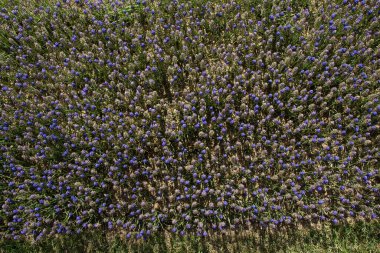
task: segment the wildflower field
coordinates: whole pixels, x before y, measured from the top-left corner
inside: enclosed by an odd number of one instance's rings
[[[112,248],[113,252],[279,252],[288,244],[319,244],[321,248],[303,248],[302,252],[322,252],[330,247],[331,252],[380,252],[380,144],[380,1],[376,0],[298,0],[238,0],[234,1],[130,0],[0,0],[0,252],[105,252]]]

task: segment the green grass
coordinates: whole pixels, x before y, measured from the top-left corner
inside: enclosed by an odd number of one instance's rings
[[[179,253],[192,252],[196,253],[211,252],[269,252],[322,252],[373,253],[380,252],[380,222],[367,223],[363,222],[349,225],[348,224],[333,227],[327,226],[316,228],[301,229],[291,228],[285,231],[267,232],[269,231],[232,233],[221,236],[211,236],[206,238],[192,237],[175,237],[172,235],[155,235],[145,241],[126,241],[115,235],[107,235],[96,232],[73,236],[62,236],[58,238],[48,239],[34,244],[11,241],[0,241],[0,252],[68,252],[72,253],[77,252],[118,252],[157,252],[161,253],[168,252]]]

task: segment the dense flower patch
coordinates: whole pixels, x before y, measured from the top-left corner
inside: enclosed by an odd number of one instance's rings
[[[51,235],[76,233],[96,229],[118,231],[127,237],[140,238],[165,229],[182,235],[192,233],[201,236],[230,229],[275,227],[323,222],[336,224],[350,220],[377,219],[380,214],[380,134],[380,20],[379,1],[187,1],[137,1],[132,4],[125,1],[62,1],[37,6],[23,1],[5,4],[0,13],[0,236],[13,239],[32,238],[37,240]]]

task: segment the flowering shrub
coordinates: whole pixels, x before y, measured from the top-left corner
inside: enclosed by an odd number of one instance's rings
[[[376,1],[237,1],[137,1],[132,4],[125,1],[61,1],[54,3],[47,1],[42,5],[15,1],[4,5],[0,12],[0,236],[7,238],[36,240],[58,234],[71,234],[94,229],[115,230],[130,238],[143,238],[163,229],[182,235],[189,233],[204,236],[219,231],[250,228],[277,228],[294,224],[331,223],[335,224],[347,221],[378,219],[380,211],[379,173],[380,143],[380,45],[380,3]]]

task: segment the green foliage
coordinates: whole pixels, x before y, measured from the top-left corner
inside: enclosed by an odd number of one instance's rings
[[[380,252],[380,222],[373,223],[359,223],[352,225],[343,225],[334,227],[326,226],[318,229],[314,228],[304,229],[290,228],[286,231],[268,232],[270,231],[244,232],[219,236],[213,236],[205,238],[193,237],[182,237],[170,235],[156,235],[149,238],[145,241],[126,241],[115,235],[108,235],[97,232],[79,235],[64,236],[50,240],[49,239],[33,244],[10,241],[0,241],[0,253],[33,252],[68,252],[73,253],[78,252],[113,252],[117,253],[142,252],[155,252],[163,253],[167,252],[178,253],[192,252],[196,253],[217,252],[269,252],[332,252],[336,253],[341,252],[353,253],[372,252]]]
[[[363,223],[349,226],[325,227],[321,230],[313,228],[298,230],[291,228],[274,232],[265,231],[240,233],[236,235],[229,235],[203,238],[195,237],[177,237],[173,235],[157,234],[144,241],[126,241],[116,232],[112,235],[97,231],[78,235],[60,236],[54,239],[44,239],[34,244],[0,240],[0,252],[236,252],[369,252],[379,252],[379,223]],[[0,0],[0,6],[9,9],[18,4],[20,14],[12,16],[12,21],[7,24],[0,21],[0,65],[11,65],[10,71],[4,71],[0,80],[6,84],[14,86],[16,73],[26,66],[16,60],[17,48],[22,42],[13,40],[20,21],[32,15],[31,28],[25,31],[25,35],[32,35],[41,29],[47,40],[56,40],[59,36],[54,35],[54,28],[49,28],[49,22],[54,19],[52,12],[34,11],[37,7],[46,8],[55,4],[55,1],[47,0],[14,1]],[[261,58],[266,62],[271,56],[265,57],[264,51],[260,54],[260,48],[265,47],[268,52],[277,52],[285,56],[290,46],[299,44],[302,38],[312,43],[317,36],[309,32],[313,27],[316,31],[322,23],[318,16],[318,11],[314,10],[305,20],[314,20],[302,26],[292,19],[294,12],[285,13],[274,21],[273,27],[284,26],[290,20],[294,26],[290,29],[283,31],[283,42],[276,37],[277,28],[268,31],[259,26],[254,38],[256,42],[249,50],[255,58]],[[38,88],[28,88],[28,97],[40,98],[48,93],[53,96],[61,93],[63,86],[54,85],[59,82],[70,83],[85,77],[94,77],[93,83],[101,83],[109,78],[111,66],[100,67],[94,64],[83,64],[78,60],[78,75],[61,75],[60,80],[45,78]],[[148,18],[142,5],[123,1],[123,5],[116,7],[106,3],[93,11],[95,18],[101,20],[124,27],[132,26],[148,28]],[[231,30],[231,23],[234,19],[234,12],[230,11],[201,26],[206,35],[201,38],[205,44],[225,45],[233,48],[243,37],[240,29]],[[57,14],[62,22],[55,25],[64,38],[60,54],[53,50],[47,57],[61,63],[70,52],[69,40],[77,23],[90,24],[90,20],[79,6],[64,8]],[[243,0],[238,2],[242,7],[252,10],[249,15],[253,24],[261,20],[265,23],[276,7],[293,6],[294,10],[301,11],[305,8],[312,10],[321,6],[314,1],[279,1]],[[332,86],[338,87],[346,77],[337,75],[329,85],[324,85],[316,78],[310,89],[314,89],[320,85],[322,93],[329,96],[330,109],[321,105],[321,117],[330,119],[333,115],[343,111],[342,105],[336,102],[337,93],[328,94]],[[160,97],[166,97],[172,106],[172,92],[168,83],[168,69],[171,63],[157,61],[158,73],[152,75],[153,89],[158,91]],[[27,131],[28,126],[13,123],[9,140],[0,135],[0,145],[6,143],[18,164],[26,168],[30,167],[28,161],[23,159],[22,152],[13,143]],[[139,43],[131,50],[131,54],[122,54],[130,64],[124,66],[120,72],[135,72],[150,63]],[[285,71],[285,66],[291,69],[297,66],[303,71],[315,67],[315,75],[324,73],[322,67],[305,60],[306,56],[284,57],[284,62],[278,72]],[[185,68],[185,62],[181,58],[181,39],[174,37],[163,49],[164,54],[175,56],[181,68]],[[34,44],[30,44],[31,52],[25,62],[36,63],[38,54],[44,55],[50,50],[43,47],[42,36],[36,36]],[[89,38],[90,44],[102,43],[107,45],[102,53],[106,55],[120,48],[115,39],[108,43],[108,38],[102,34]],[[47,163],[60,160],[65,148],[63,140],[58,139],[53,151],[47,153],[46,159]],[[193,0],[194,11],[200,19],[206,18],[203,4],[211,5],[212,13],[217,12],[212,1],[200,0]],[[116,89],[104,92],[108,99],[92,100],[100,109],[116,100]],[[366,96],[358,101],[354,101],[356,114],[363,115],[371,98]],[[184,142],[186,147],[192,144],[192,136],[197,136],[197,131],[190,125],[184,132]],[[239,71],[239,66],[233,63],[231,68],[222,68],[219,74],[229,74],[233,81]],[[364,31],[370,24],[373,31],[379,30],[378,23],[371,23],[369,17],[365,17],[362,23],[355,28]],[[39,205],[25,194],[16,194],[14,199],[33,207]],[[137,82],[126,82],[117,86],[118,91],[130,91],[133,95]],[[185,74],[178,74],[178,83],[172,85],[173,91],[181,91],[186,78]],[[85,40],[73,43],[78,51],[92,51]],[[40,211],[46,217],[53,220],[58,219],[53,208],[46,208]],[[165,133],[168,110],[159,110],[163,115],[160,121],[161,132]],[[205,58],[209,59],[211,65],[218,61],[218,54],[204,50]],[[126,43],[131,43],[132,38],[128,33],[117,30],[116,38],[123,38]],[[10,107],[11,99],[22,103],[23,98],[3,96],[0,101]],[[283,110],[287,118],[297,122],[295,111],[289,107]],[[330,33],[320,35],[320,43],[323,47],[328,46]],[[349,62],[355,65],[363,61],[365,56],[358,55],[349,58]],[[296,71],[294,75],[299,83],[306,82],[306,75]],[[173,21],[172,12],[163,10],[162,14],[165,19]],[[0,228],[6,227],[8,216],[1,212],[4,218],[0,220]],[[367,43],[370,48],[378,48],[380,40],[374,40]],[[258,66],[250,66],[249,61],[242,61],[242,67],[257,70]],[[336,37],[343,36],[343,24],[337,27]],[[234,103],[235,108],[240,105],[243,96],[238,94]],[[12,181],[5,173],[0,175],[0,182]],[[189,45],[189,55],[198,52],[193,43]],[[216,106],[210,96],[205,101],[207,106]],[[333,130],[329,126],[322,130],[322,135],[327,135]],[[119,111],[127,111],[127,105],[115,105]],[[66,224],[69,219],[68,212],[64,212],[61,217]],[[276,129],[276,123],[270,121],[268,129]],[[364,129],[367,122],[362,120],[357,125]],[[261,89],[269,93],[274,93],[273,87]],[[39,123],[47,126],[50,121],[41,119]],[[240,218],[239,214],[232,214],[227,219]],[[96,109],[93,113],[103,117],[101,110]],[[280,184],[272,186],[271,190],[280,190]],[[63,108],[62,113],[72,113],[71,109]],[[109,144],[103,143],[104,150],[110,150]],[[325,52],[316,51],[314,56],[318,57]],[[376,82],[369,82],[368,87],[374,88]],[[269,37],[274,39],[266,43],[261,41]],[[239,180],[239,175],[231,175],[231,179]],[[44,189],[43,193],[49,197],[52,193]],[[338,198],[337,194],[330,194],[333,201]],[[29,132],[38,135],[38,129],[36,128]],[[304,133],[310,135],[314,131],[306,129]],[[86,128],[86,132],[89,136],[92,128]],[[375,188],[379,186],[378,181],[373,180]],[[77,88],[82,89],[83,83],[79,82]],[[0,190],[6,188],[5,184],[0,184]],[[4,194],[0,198],[0,203],[4,203]],[[151,102],[157,104],[157,98],[153,98]],[[258,142],[259,135],[252,135]],[[366,38],[359,33],[358,39]],[[233,127],[229,127],[228,131],[233,133]],[[193,85],[190,81],[189,89],[193,89]],[[36,78],[35,71],[29,71]],[[285,93],[282,98],[289,100]],[[55,178],[59,175],[60,171],[56,171]],[[168,3],[172,1],[164,0],[160,2]],[[38,164],[42,169],[46,164]],[[94,221],[101,217],[93,216]],[[332,57],[326,53],[326,58]],[[274,79],[271,73],[268,77]],[[358,92],[356,88],[351,93]],[[141,104],[149,103],[143,100]],[[50,204],[55,204],[56,198]],[[101,195],[100,189],[96,194]],[[307,147],[308,143],[301,143]],[[248,197],[242,201],[247,202]]]

